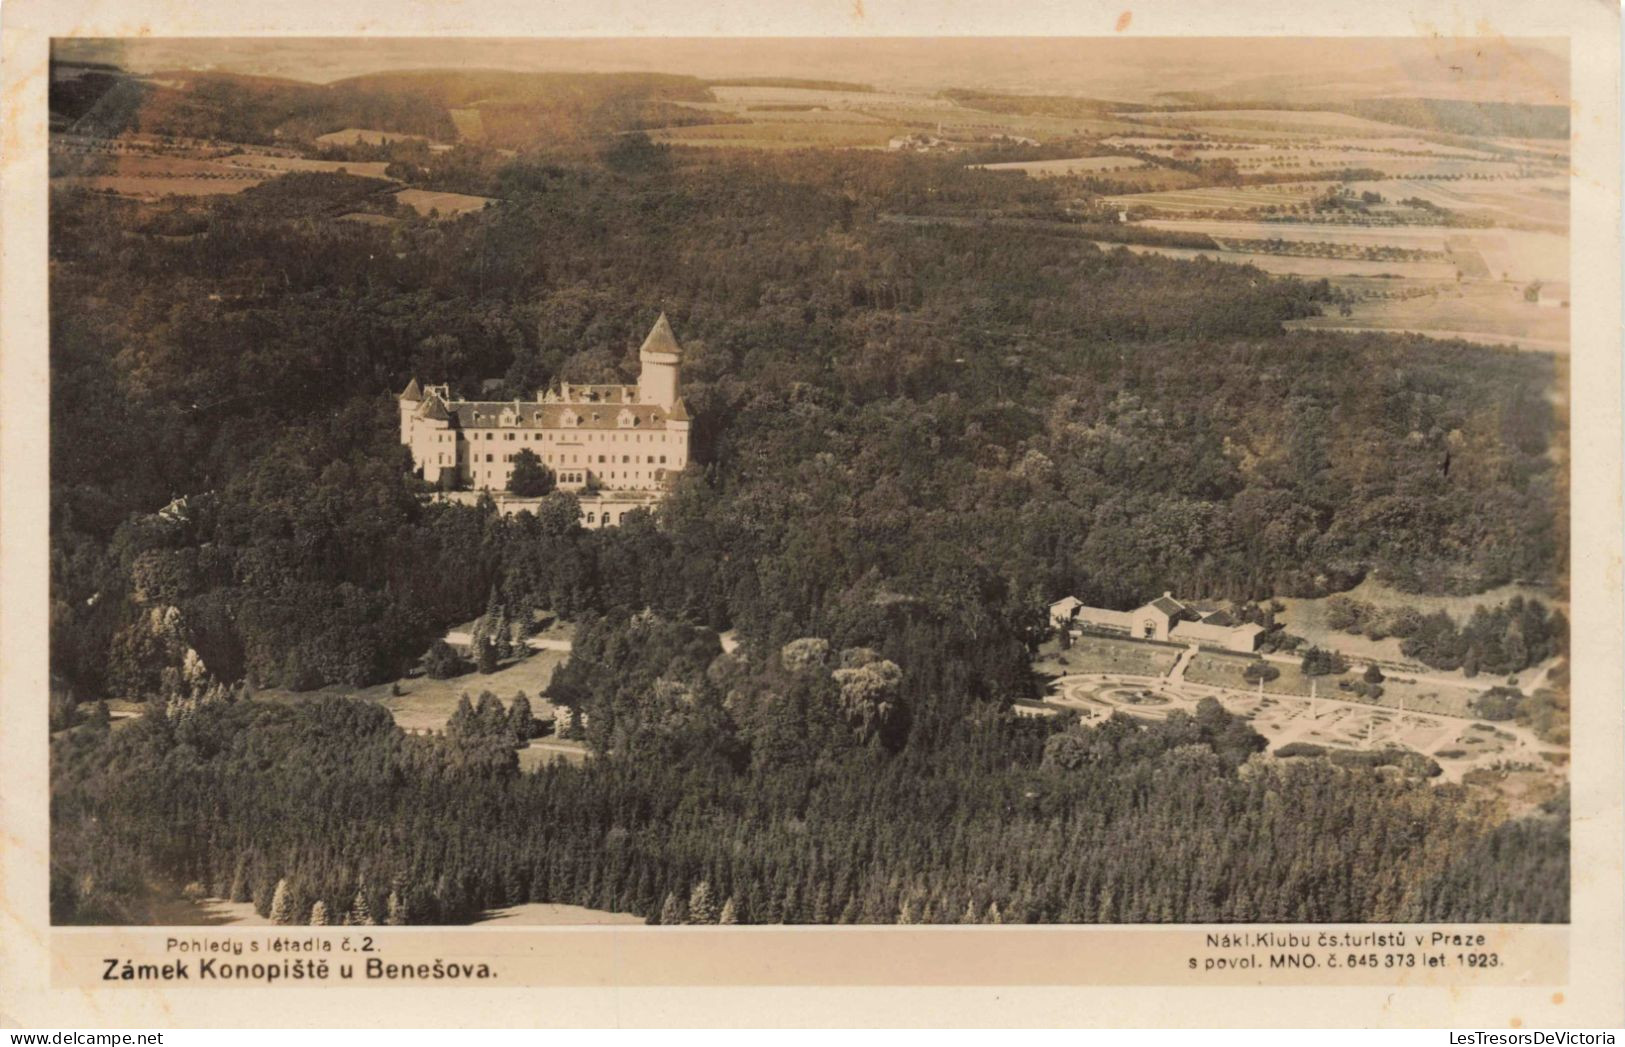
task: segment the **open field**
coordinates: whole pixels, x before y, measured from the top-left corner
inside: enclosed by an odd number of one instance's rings
[[[483,141],[485,134],[482,116],[477,108],[458,108],[448,110],[448,114],[456,130],[461,138],[473,142]]]
[[[1249,109],[1172,112],[1144,112],[1115,114],[1120,117],[1137,123],[1205,130],[1221,129],[1285,131],[1298,134],[1315,133],[1337,133],[1348,134],[1364,132],[1383,137],[1406,136],[1414,131],[1403,126],[1330,111]]]
[[[1341,278],[1375,278],[1395,276],[1438,283],[1453,280],[1456,270],[1449,262],[1402,262],[1306,257],[1302,256],[1155,246],[1134,244],[1126,245],[1101,241],[1097,245],[1108,250],[1123,247],[1135,253],[1147,253],[1188,260],[1200,257],[1237,265],[1252,265],[1266,273],[1312,279],[1329,278],[1335,283]]]
[[[933,96],[875,91],[835,90],[824,88],[754,85],[719,85],[708,88],[718,103],[740,110],[759,105],[802,105],[835,109],[870,109],[889,106],[926,110],[950,110],[958,107],[952,100]]]
[[[561,762],[579,765],[586,761],[588,750],[582,742],[562,740],[552,736],[534,739],[525,747],[517,750],[518,768],[523,773],[531,773],[548,764]]]
[[[1141,208],[1172,213],[1222,211],[1263,211],[1307,204],[1339,183],[1307,181],[1259,186],[1194,188],[1182,190],[1128,194],[1104,197],[1101,201],[1111,207],[1126,210]]]
[[[1413,607],[1425,615],[1442,609],[1458,621],[1465,621],[1478,606],[1493,607],[1517,596],[1539,601],[1568,613],[1567,603],[1541,590],[1517,585],[1507,585],[1472,596],[1434,596],[1403,593],[1372,577],[1367,577],[1358,586],[1340,595],[1381,608]],[[1373,659],[1396,663],[1408,661],[1401,653],[1399,639],[1391,637],[1378,641],[1331,629],[1327,624],[1327,597],[1310,598],[1276,597],[1285,608],[1276,618],[1288,632],[1305,638],[1310,644],[1339,650],[1353,658]],[[1437,670],[1425,670],[1432,676],[1452,676]]]
[[[1035,667],[1041,672],[1056,675],[1087,673],[1115,673],[1150,676],[1166,675],[1178,659],[1181,650],[1177,647],[1149,644],[1133,640],[1085,634],[1075,639],[1070,650],[1061,651],[1053,640],[1040,647],[1040,658]]]
[[[212,157],[184,155],[149,152],[95,152],[73,155],[73,167],[54,176],[55,181],[142,199],[157,199],[169,195],[192,196],[224,195],[237,193],[289,171],[345,172],[359,176],[384,178],[385,163],[323,161],[251,152]]]
[[[572,905],[552,903],[525,903],[483,913],[475,922],[483,926],[499,924],[518,926],[578,926],[643,925],[646,921],[641,917],[626,913],[615,913]]]
[[[404,189],[396,193],[396,199],[424,216],[436,211],[442,217],[452,217],[481,210],[494,201],[490,198],[447,192],[438,192],[416,189]]]
[[[400,141],[429,141],[425,136],[416,134],[393,132],[351,127],[318,136],[315,140],[320,145],[350,145],[358,143],[374,145]]]
[[[340,695],[376,702],[390,711],[401,729],[416,732],[442,729],[455,709],[460,696],[466,692],[473,700],[482,691],[492,691],[506,706],[520,690],[530,698],[534,715],[543,721],[554,717],[553,707],[540,696],[550,682],[554,669],[570,656],[566,651],[541,650],[489,674],[470,672],[454,678],[439,680],[422,675],[361,689],[332,686],[309,692],[297,692],[268,688],[256,693],[259,700],[291,702],[309,701],[321,696]],[[404,693],[398,697],[390,692],[397,684]]]
[[[1485,181],[1400,178],[1347,183],[1353,192],[1375,191],[1390,200],[1419,198],[1451,211],[1483,217],[1499,225],[1525,226],[1566,237],[1569,218],[1569,189],[1566,175],[1555,174],[1532,177]]]
[[[255,153],[250,152],[229,157],[221,161],[235,167],[239,167],[276,174],[292,171],[307,172],[346,173],[360,177],[385,179],[388,163],[383,161],[331,161]]]
[[[1330,315],[1288,321],[1288,328],[1357,331],[1385,331],[1418,333],[1440,338],[1457,338],[1487,344],[1515,344],[1523,348],[1554,352],[1568,351],[1570,310],[1546,307],[1526,301],[1517,284],[1485,282],[1443,286],[1435,294],[1401,299],[1365,301],[1352,304],[1352,316]]]
[[[1221,220],[1154,218],[1143,223],[1154,228],[1201,233],[1218,238],[1297,240],[1443,252],[1458,256],[1448,276],[1452,279],[1466,256],[1476,255],[1486,268],[1479,273],[1464,272],[1464,276],[1526,283],[1533,280],[1568,281],[1569,273],[1567,236],[1551,232],[1498,228],[1458,228],[1446,226],[1367,226],[1287,221]],[[1116,201],[1144,198],[1138,195],[1111,198]],[[1161,197],[1191,194],[1142,194]]]
[[[885,148],[889,139],[905,130],[897,125],[863,118],[838,122],[776,120],[737,124],[717,124],[667,128],[650,132],[650,139],[668,144],[712,148],[796,149],[813,148]]]
[[[84,171],[59,176],[52,181],[142,199],[155,199],[171,195],[198,196],[235,194],[273,177],[273,173],[249,170],[216,160],[146,155],[110,155],[96,158],[86,165]]]
[[[1066,159],[1012,162],[977,165],[971,165],[976,169],[992,171],[1010,171],[1021,172],[1036,178],[1055,177],[1132,169],[1145,166],[1145,161],[1133,157],[1111,156],[1097,156]]]
[[[1243,674],[1247,666],[1259,659],[1241,654],[1225,654],[1204,650],[1193,656],[1185,672],[1185,679],[1193,683],[1232,688],[1243,691],[1257,692],[1259,684],[1246,681]],[[1280,676],[1263,684],[1264,694],[1288,694],[1307,695],[1311,693],[1311,679],[1304,675],[1298,665],[1272,661],[1270,664],[1280,671]],[[1316,692],[1323,695],[1329,691],[1336,692],[1335,678],[1321,677],[1315,686]]]

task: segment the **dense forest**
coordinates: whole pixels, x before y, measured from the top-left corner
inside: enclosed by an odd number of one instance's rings
[[[649,915],[684,914],[697,888],[740,921],[954,919],[1074,920],[1564,918],[1567,879],[1491,882],[1482,849],[1528,850],[1530,867],[1567,861],[1564,823],[1501,833],[1461,791],[1314,761],[1247,762],[1257,736],[1218,709],[1187,723],[1035,726],[1009,716],[1009,703],[1036,693],[1029,660],[1055,593],[1120,607],[1166,589],[1219,600],[1340,591],[1370,573],[1411,591],[1460,592],[1564,577],[1562,438],[1548,398],[1552,358],[1416,338],[1281,330],[1331,298],[1329,288],[1230,265],[1132,254],[1022,227],[894,224],[883,214],[944,212],[970,199],[1017,212],[1055,191],[920,155],[683,153],[628,134],[601,147],[483,160],[469,170],[501,204],[449,222],[402,214],[387,227],[332,220],[377,189],[347,175],[289,175],[237,195],[148,205],[62,189],[51,200],[52,682],[64,705],[108,697],[149,698],[149,716],[111,733],[90,724],[56,742],[52,911],[60,921],[131,918],[151,884],[194,882],[268,906],[279,880],[303,904],[347,912],[358,889],[420,921],[453,920],[511,900],[563,900]],[[394,395],[410,377],[526,397],[552,380],[630,380],[639,337],[663,308],[681,336],[696,463],[662,506],[610,531],[583,530],[574,498],[555,491],[534,515],[428,503],[397,440]],[[339,699],[284,706],[249,699],[254,688],[372,684],[404,674],[447,627],[496,601],[517,613],[544,609],[580,623],[582,651],[557,677],[555,701],[584,711],[592,761],[519,776],[506,740],[402,737],[381,709]],[[722,656],[713,632],[730,627],[744,646]]]

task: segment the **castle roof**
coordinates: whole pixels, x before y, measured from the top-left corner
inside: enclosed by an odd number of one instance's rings
[[[420,416],[433,421],[448,421],[450,416],[445,406],[439,397],[435,395],[431,395],[423,401],[418,410]]]
[[[662,353],[676,355],[681,355],[681,348],[676,339],[665,313],[662,312],[642,344],[639,353]]]
[[[658,430],[664,428],[669,418],[681,420],[675,407],[670,413],[658,405],[629,403],[599,403],[569,402],[539,403],[523,401],[454,401],[448,406],[457,426],[466,429],[502,428],[579,430],[613,430],[627,428]],[[574,424],[566,425],[564,419],[569,414],[575,418]],[[629,425],[622,426],[622,414],[628,416]]]
[[[678,398],[673,405],[669,413],[669,418],[674,421],[690,421],[690,416],[682,399]]]
[[[414,376],[400,395],[398,399],[404,401],[419,402],[424,398],[418,382]]]

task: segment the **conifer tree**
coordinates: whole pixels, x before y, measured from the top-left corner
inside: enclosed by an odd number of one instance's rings
[[[309,923],[313,926],[328,926],[330,922],[329,912],[325,901],[319,899],[313,904]]]
[[[365,926],[372,925],[374,921],[366,895],[364,882],[356,891],[350,910],[346,915],[345,923],[356,926]]]
[[[460,695],[453,713],[448,720],[446,727],[447,735],[453,737],[464,737],[473,734],[476,721],[473,706],[466,692]]]
[[[386,925],[393,926],[404,926],[410,922],[408,908],[402,898],[399,888],[391,890],[388,896],[387,904]]]
[[[293,902],[287,882],[285,878],[278,880],[273,896],[268,917],[273,924],[287,925],[294,923],[295,919],[293,908]]]
[[[476,664],[478,671],[482,674],[490,674],[496,672],[499,667],[499,658],[497,646],[490,638],[484,638],[476,644]]]
[[[522,744],[537,736],[538,724],[532,710],[531,703],[525,692],[520,691],[515,696],[508,710],[508,723],[516,744]]]
[[[722,925],[736,925],[738,921],[736,904],[733,897],[729,895],[723,906],[717,922]]]
[[[693,924],[710,924],[719,921],[709,881],[701,880],[694,886],[689,897],[687,922]]]
[[[493,692],[487,690],[481,692],[474,710],[474,733],[484,738],[496,738],[504,736],[508,730],[508,717],[500,701]]]
[[[681,903],[673,892],[668,892],[662,904],[658,919],[660,924],[667,926],[682,924],[684,916]]]

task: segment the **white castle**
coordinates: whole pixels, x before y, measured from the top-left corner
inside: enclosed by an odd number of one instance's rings
[[[688,464],[690,417],[678,393],[682,350],[663,312],[640,347],[641,371],[637,385],[581,385],[565,383],[537,394],[534,400],[476,401],[454,399],[446,385],[422,387],[413,379],[399,397],[401,442],[411,449],[415,469],[430,483],[505,492],[517,453],[528,448],[554,473],[560,490],[597,492],[584,520],[592,526],[617,522],[627,507],[649,503]]]

